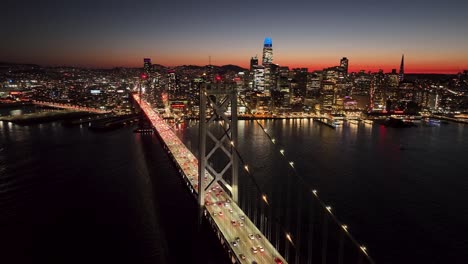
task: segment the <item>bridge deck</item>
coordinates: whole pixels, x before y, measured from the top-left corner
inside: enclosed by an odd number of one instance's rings
[[[78,111],[82,111],[96,113],[102,114],[105,113],[109,113],[112,111],[103,110],[89,107],[85,107],[68,104],[57,103],[41,101],[34,100],[33,103],[33,104],[43,106],[58,108],[65,109],[73,110]]]
[[[230,198],[220,186],[217,185],[207,193],[205,200],[207,202],[205,215],[216,228],[219,233],[238,263],[265,263],[276,263],[274,258],[278,258],[283,263],[287,263],[275,248],[250,220],[236,203],[230,202]],[[141,108],[167,147],[172,157],[180,169],[195,197],[198,189],[198,160],[175,134],[167,123],[147,104],[145,100],[141,100]],[[134,101],[140,104],[140,99],[138,94],[133,94]],[[207,173],[205,176],[205,181],[210,181],[214,177]],[[239,237],[239,241],[235,247],[233,242]],[[252,247],[256,247],[258,252],[254,253],[252,250]],[[259,246],[263,247],[264,252],[261,252]],[[246,259],[241,259],[243,255]],[[235,221],[234,225],[231,221]]]

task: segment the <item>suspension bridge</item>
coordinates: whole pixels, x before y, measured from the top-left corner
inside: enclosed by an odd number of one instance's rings
[[[133,101],[139,108],[151,125],[179,172],[194,200],[198,202],[200,210],[200,223],[207,222],[215,233],[232,263],[357,263],[374,263],[365,246],[357,242],[349,232],[348,227],[337,219],[332,208],[321,200],[316,189],[310,186],[296,173],[293,161],[288,161],[284,149],[279,149],[279,155],[285,159],[289,170],[282,179],[282,183],[269,188],[263,188],[256,180],[253,172],[237,147],[238,143],[237,136],[237,93],[235,88],[229,85],[211,84],[201,84],[200,91],[199,145],[197,156],[179,139],[172,127],[148,104],[141,92],[132,94]],[[262,124],[257,123],[273,145],[281,146]],[[278,189],[287,189],[283,193]]]

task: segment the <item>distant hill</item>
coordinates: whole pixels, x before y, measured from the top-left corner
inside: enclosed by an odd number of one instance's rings
[[[247,70],[237,65],[233,65],[229,64],[229,65],[218,66],[214,65],[211,66],[215,71],[222,72],[234,71],[237,72],[243,71]],[[210,66],[208,65],[203,66],[195,65],[181,65],[183,66],[178,66],[174,68],[177,69],[181,69],[200,70],[204,70],[209,68]]]
[[[40,68],[40,66],[35,64],[24,64],[20,63],[4,62],[0,62],[0,67],[23,67],[36,68]]]
[[[240,72],[248,70],[246,69],[236,65],[228,64],[230,65],[224,65],[220,67],[220,68],[225,71],[229,71]]]

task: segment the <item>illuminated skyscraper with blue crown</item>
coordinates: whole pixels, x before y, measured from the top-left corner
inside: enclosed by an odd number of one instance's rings
[[[262,59],[262,63],[264,70],[264,79],[265,89],[268,90],[273,87],[272,86],[272,74],[273,60],[273,56],[272,39],[268,37],[264,40],[263,54]]]
[[[265,37],[263,51],[262,63],[264,66],[271,65],[273,62],[273,52],[272,43],[272,39],[267,37],[266,39]]]

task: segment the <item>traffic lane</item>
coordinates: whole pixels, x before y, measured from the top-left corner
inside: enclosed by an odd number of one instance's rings
[[[254,260],[260,263],[274,263],[274,258],[276,255],[276,249],[267,245],[265,238],[259,232],[255,225],[246,218],[247,223],[244,223],[244,227],[232,225],[231,220],[235,220],[237,224],[243,212],[234,204],[228,207],[224,206],[225,200],[221,200],[226,197],[221,198],[215,195],[213,191],[208,192],[209,196],[214,203],[211,207],[211,211],[218,214],[214,216],[216,224],[219,224],[221,232],[230,243],[231,247],[236,255],[243,254],[246,256],[246,260]],[[239,237],[241,241],[237,247],[234,247],[232,243],[236,237]],[[255,236],[254,239],[250,239],[249,234],[255,235],[260,234],[262,239],[258,240]],[[257,246],[262,246],[265,250],[265,252],[260,252]],[[252,247],[256,247],[258,251],[257,253],[253,253],[251,249]],[[223,216],[219,216],[219,211],[223,211]],[[229,213],[229,209],[233,209],[233,214]],[[222,203],[221,206],[217,203]]]

